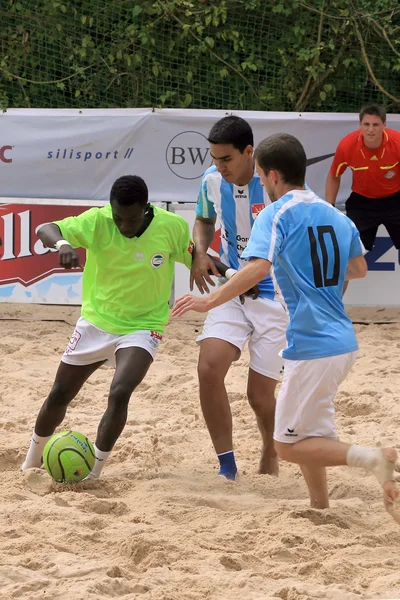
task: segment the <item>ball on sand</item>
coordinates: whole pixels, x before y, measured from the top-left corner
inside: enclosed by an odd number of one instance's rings
[[[95,459],[94,448],[92,444],[84,434],[70,430],[57,433],[50,438],[46,444],[43,454],[43,462],[46,470],[51,477],[57,482],[71,483],[83,480],[91,471],[95,463]]]

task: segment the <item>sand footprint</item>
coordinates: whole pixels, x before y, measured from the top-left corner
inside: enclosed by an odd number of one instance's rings
[[[24,479],[26,485],[29,489],[31,491],[37,495],[43,496],[52,492],[53,488],[52,482],[45,470],[35,468],[22,472]]]

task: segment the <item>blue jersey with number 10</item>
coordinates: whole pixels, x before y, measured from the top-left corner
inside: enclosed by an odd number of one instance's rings
[[[284,359],[305,360],[337,355],[357,350],[358,346],[352,323],[345,312],[342,300],[344,279],[349,259],[364,254],[358,231],[350,219],[309,190],[293,190],[263,210],[254,224],[246,250],[242,253],[242,258],[264,258],[274,265],[275,275],[289,310],[290,322],[287,332],[288,347],[283,352]]]

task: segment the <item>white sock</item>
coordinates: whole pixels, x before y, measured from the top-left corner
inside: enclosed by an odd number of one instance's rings
[[[106,452],[100,451],[94,443],[95,457],[95,464],[91,472],[87,478],[97,478],[99,477],[104,466],[106,461],[110,455],[112,451]]]
[[[393,474],[394,464],[385,458],[379,448],[370,448],[357,445],[353,445],[348,449],[346,460],[348,466],[363,468],[373,473],[381,485],[393,479]]]
[[[24,462],[21,467],[21,470],[24,471],[27,469],[36,467],[40,468],[42,464],[42,460],[43,452],[45,446],[47,442],[52,436],[46,436],[44,437],[38,436],[34,430],[32,435],[29,449],[26,457]]]

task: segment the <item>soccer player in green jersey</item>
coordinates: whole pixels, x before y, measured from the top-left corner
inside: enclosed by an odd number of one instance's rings
[[[116,180],[111,189],[110,204],[102,208],[92,208],[78,216],[43,225],[37,233],[44,245],[59,250],[59,264],[67,269],[79,266],[79,258],[75,248],[82,247],[86,249],[87,255],[83,278],[81,317],[62,357],[53,386],[38,414],[29,449],[22,470],[41,466],[44,446],[65,417],[67,408],[88,378],[105,362],[116,366],[110,389],[107,408],[100,422],[95,443],[96,463],[89,477],[97,478],[126,423],[129,401],[132,393],[145,376],[154,358],[169,317],[169,302],[176,261],[191,267],[193,247],[187,223],[182,217],[153,206],[148,201],[148,190],[145,182],[139,176],[124,176]]]

